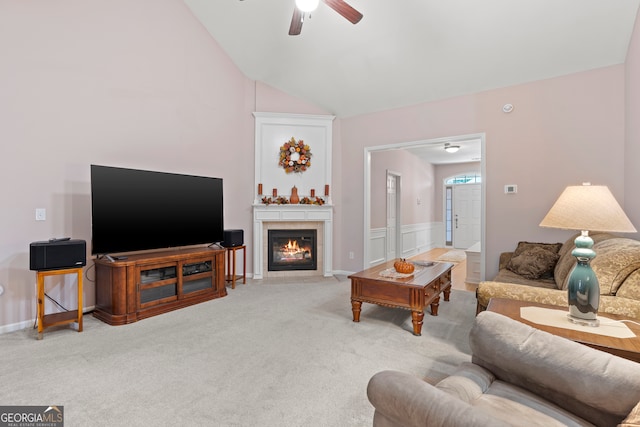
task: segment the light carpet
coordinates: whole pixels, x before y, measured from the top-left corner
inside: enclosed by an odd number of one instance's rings
[[[293,426],[367,426],[372,424],[373,409],[366,398],[366,386],[371,376],[381,370],[392,369],[404,371],[420,377],[440,378],[452,373],[456,366],[470,359],[468,336],[475,314],[475,298],[472,292],[452,290],[450,302],[441,301],[438,317],[425,314],[422,337],[412,336],[411,312],[363,303],[360,323],[352,322],[349,279],[341,277],[302,281],[250,281],[228,290],[228,296],[123,326],[110,326],[88,315],[84,316],[84,330],[81,334],[66,327],[46,329],[43,341],[36,341],[36,331],[30,328],[0,336],[0,405],[64,405],[65,426]]]
[[[460,262],[466,260],[466,255],[465,251],[461,250],[450,250],[436,258],[436,260],[440,261],[453,262]]]

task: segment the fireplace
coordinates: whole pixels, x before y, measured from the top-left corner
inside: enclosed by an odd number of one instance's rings
[[[268,243],[267,247],[268,265],[268,271],[317,270],[317,233],[316,229],[270,229],[268,232]]]
[[[258,204],[253,206],[254,224],[253,240],[254,244],[253,260],[254,270],[253,279],[292,277],[305,277],[320,276],[329,277],[333,276],[332,259],[332,210],[332,206],[314,206],[301,204],[273,205]],[[269,230],[283,230],[292,231],[309,229],[316,230],[316,259],[317,265],[315,270],[302,270],[272,271],[268,270],[269,246],[270,248],[268,234]]]

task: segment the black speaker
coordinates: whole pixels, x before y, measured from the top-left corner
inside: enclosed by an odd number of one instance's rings
[[[227,247],[232,247],[241,246],[244,244],[243,235],[243,229],[235,229],[233,230],[224,230],[222,246]]]
[[[67,240],[57,240],[34,242],[30,244],[30,270],[39,271],[81,267],[86,265],[86,241],[74,239]]]

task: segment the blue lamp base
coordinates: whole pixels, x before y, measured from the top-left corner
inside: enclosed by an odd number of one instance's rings
[[[584,319],[575,317],[568,313],[567,317],[570,322],[576,324],[584,326],[595,327],[599,327],[600,323],[599,319]]]
[[[577,258],[577,264],[570,273],[568,283],[568,300],[569,310],[568,319],[574,323],[587,326],[598,326],[597,312],[599,307],[600,290],[598,280],[589,263],[595,256],[595,252],[591,249],[593,245],[593,241],[588,235],[588,231],[582,231],[582,235],[577,237],[575,241],[576,247],[571,254]]]

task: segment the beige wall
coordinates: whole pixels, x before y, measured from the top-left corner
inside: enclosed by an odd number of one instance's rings
[[[371,187],[370,220],[371,228],[377,228],[386,227],[386,178],[387,170],[397,173],[401,176],[401,225],[428,223],[434,221],[434,205],[436,190],[434,186],[434,167],[429,163],[424,162],[416,156],[405,150],[398,149],[373,152],[371,156]]]
[[[359,226],[345,226],[362,223],[362,162],[358,161],[365,147],[477,133],[486,133],[486,159],[486,265],[487,277],[496,274],[499,252],[512,249],[518,240],[563,241],[571,233],[539,228],[539,223],[562,190],[568,185],[588,181],[609,186],[616,197],[624,197],[624,65],[618,65],[590,71],[379,113],[341,120],[342,134],[341,156],[345,165],[341,172],[344,193],[353,196],[343,200],[343,229],[338,232],[348,244],[337,248],[336,261],[344,270],[359,270],[362,266],[363,229]],[[505,184],[518,184],[519,194],[507,196],[503,193]],[[509,102],[516,107],[511,114],[502,113],[502,105]],[[350,262],[345,255],[352,249],[361,257]]]
[[[244,228],[246,241],[251,241],[251,201],[253,197],[253,110],[318,114],[331,113],[245,78],[180,0],[115,0],[86,3],[69,0],[50,2],[3,2],[0,16],[2,64],[0,71],[0,136],[3,148],[0,163],[2,206],[0,210],[0,283],[6,291],[0,297],[0,328],[35,318],[35,274],[28,270],[28,243],[63,235],[90,241],[90,196],[89,167],[91,163],[217,176],[225,179],[225,219],[227,228]],[[368,115],[335,120],[332,189],[334,200],[334,269],[345,271],[359,271],[363,264],[363,160],[365,147],[476,133],[486,134],[487,242],[487,271],[490,276],[497,265],[498,252],[512,248],[517,240],[563,241],[563,233],[538,227],[541,218],[565,186],[585,181],[609,185],[638,227],[640,206],[635,189],[640,183],[636,159],[640,158],[640,79],[639,31],[636,27],[627,64]],[[93,269],[90,262],[86,271],[85,306],[94,303]],[[519,184],[518,196],[504,196],[503,184]],[[47,208],[47,221],[35,222],[34,208]],[[514,112],[506,116],[500,109],[507,102],[515,105]],[[349,250],[357,254],[354,260],[347,259]]]
[[[625,124],[626,128],[624,178],[625,185],[624,202],[624,207],[629,217],[636,229],[640,231],[640,199],[639,195],[640,181],[640,10],[637,17],[625,64],[626,92],[625,104],[626,108]],[[639,239],[640,233],[631,236]]]
[[[53,2],[3,2],[0,16],[2,64],[0,72],[0,140],[3,144],[0,159],[1,206],[0,213],[0,283],[5,289],[0,298],[0,327],[28,322],[35,318],[35,273],[29,270],[29,242],[64,236],[91,241],[89,164],[99,164],[219,177],[224,179],[226,228],[244,228],[246,241],[251,241],[251,205],[254,194],[254,122],[252,114],[254,110],[322,114],[326,111],[245,78],[180,0],[117,0],[90,2],[60,0]],[[95,303],[94,270],[89,259],[85,280],[84,305],[89,308]],[[56,281],[48,285],[48,293],[71,308],[76,299]],[[46,208],[47,220],[35,222],[35,208]]]

